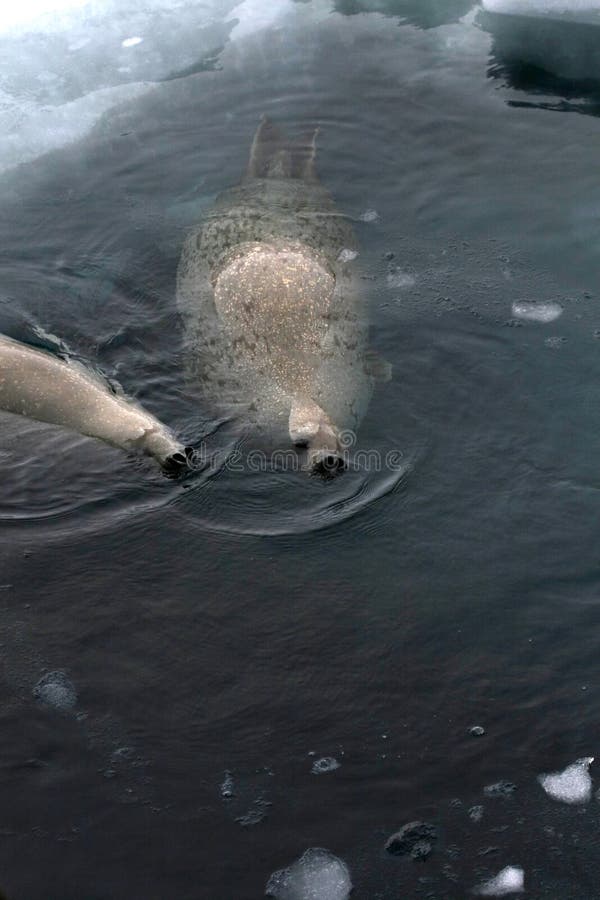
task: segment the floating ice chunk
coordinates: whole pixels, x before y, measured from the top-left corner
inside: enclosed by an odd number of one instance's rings
[[[399,269],[394,269],[387,274],[387,287],[396,289],[401,288],[408,288],[414,286],[415,282],[415,278],[409,274]]]
[[[324,757],[316,760],[313,764],[311,770],[312,774],[319,775],[334,771],[340,767],[338,760],[332,757]]]
[[[139,44],[143,41],[143,38],[138,36],[133,36],[122,41],[122,46],[126,48],[135,46]]]
[[[545,345],[552,349],[561,349],[566,342],[566,338],[563,336],[553,336],[545,339],[544,342]]]
[[[593,756],[579,759],[574,763],[568,766],[561,772],[537,776],[545,792],[554,799],[571,804],[588,802],[592,792],[592,781],[589,772],[589,766],[594,760]]]
[[[522,868],[513,866],[507,866],[499,872],[496,876],[485,883],[480,887],[476,889],[475,893],[484,896],[502,896],[514,893],[522,892],[524,889],[524,872]]]
[[[512,15],[523,15],[527,16],[536,15],[552,18],[560,18],[564,20],[579,21],[600,21],[595,17],[600,11],[600,0],[482,0],[483,8],[490,12]]]
[[[292,864],[289,868],[278,871],[272,874],[266,886],[266,895],[281,900],[347,900],[352,889],[350,873],[346,864],[327,850],[319,848],[311,848],[304,853],[301,858]]]
[[[255,800],[249,810],[243,815],[236,817],[235,821],[244,827],[250,827],[261,823],[267,816],[272,803],[262,796]]]
[[[377,211],[373,209],[368,209],[359,216],[361,221],[369,223],[377,221],[379,219],[379,215]]]
[[[19,133],[13,133],[8,129],[0,134],[0,174],[11,167],[31,160],[43,154],[81,139],[107,111],[122,103],[140,97],[151,89],[150,83],[131,83],[92,91],[85,96],[58,106],[37,107],[33,105],[20,108],[17,101],[11,110],[12,99],[7,98],[7,105],[4,111],[9,110],[20,119]],[[4,101],[4,96],[0,93],[0,100]]]
[[[229,799],[233,797],[234,793],[234,782],[232,774],[226,770],[224,779],[220,787],[220,791],[222,798]]]
[[[385,846],[386,851],[393,855],[410,855],[417,859],[424,859],[430,854],[433,848],[433,844],[437,839],[437,829],[432,824],[417,820],[408,823],[401,827],[399,831],[391,835],[387,840]]]
[[[343,262],[348,262],[354,260],[358,255],[357,251],[347,248],[343,248],[340,252],[338,256],[338,261]]]
[[[479,737],[485,735],[485,730],[481,725],[475,725],[469,728],[469,734],[474,737]]]
[[[525,301],[518,301],[512,304],[512,315],[517,318],[544,323],[552,322],[562,315],[563,309],[559,303],[553,302]]]
[[[510,797],[516,791],[516,784],[506,781],[501,781],[484,787],[484,793],[490,797]]]
[[[55,0],[30,0],[26,3],[12,4],[3,4],[0,13],[0,33],[17,26],[33,24],[40,16],[51,14],[57,15],[57,5]],[[83,6],[87,0],[62,0],[61,7],[61,12]]]
[[[33,692],[33,696],[44,703],[57,709],[64,710],[72,709],[76,705],[77,699],[77,694],[74,686],[64,671],[54,671],[48,673],[41,678],[34,687]]]

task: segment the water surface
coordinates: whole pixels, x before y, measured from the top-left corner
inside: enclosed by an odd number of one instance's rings
[[[357,449],[398,454],[400,469],[360,467],[329,484],[287,471],[233,471],[223,465],[179,482],[165,480],[151,465],[87,439],[12,418],[2,419],[0,507],[1,727],[4,736],[0,884],[11,900],[257,899],[271,874],[313,847],[327,847],[349,864],[357,898],[459,898],[507,865],[523,866],[528,897],[584,898],[596,892],[598,801],[571,807],[546,797],[536,777],[597,753],[599,560],[598,379],[600,344],[597,145],[600,129],[590,83],[574,105],[563,81],[514,81],[490,25],[470,2],[315,2],[186,8],[179,43],[168,44],[174,10],[164,9],[164,39],[150,12],[114,31],[115,42],[142,35],[128,64],[116,59],[98,70],[67,61],[53,96],[39,96],[38,70],[23,113],[35,141],[15,128],[2,150],[0,332],[55,350],[66,349],[117,382],[192,443],[204,443],[221,462],[236,449],[237,438],[185,383],[174,289],[177,260],[186,231],[243,170],[254,130],[264,112],[297,135],[319,125],[319,171],[343,211],[355,219],[375,349],[393,365],[393,379],[377,388],[357,436]],[[386,837],[415,818],[436,824],[439,837],[426,863],[384,854]],[[64,671],[78,693],[75,708],[58,712],[33,695],[41,676]],[[560,305],[561,315],[545,322],[513,314],[529,303]],[[38,103],[64,118],[65,134],[41,131]],[[101,112],[91,90],[133,90]],[[317,757],[336,757],[340,768],[317,777],[310,770]],[[483,787],[504,780],[517,785],[509,797],[489,797]],[[84,16],[78,39],[90,38],[89,62],[96,37]],[[234,781],[233,797],[220,796],[227,771]],[[24,60],[24,36],[7,36]],[[30,35],[33,50],[53,42]],[[27,161],[15,168],[13,148]]]

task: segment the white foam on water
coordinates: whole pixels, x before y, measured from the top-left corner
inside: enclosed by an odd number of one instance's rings
[[[554,321],[562,315],[563,309],[559,303],[553,302],[529,301],[518,301],[512,304],[512,316],[525,320],[546,323]]]
[[[522,892],[524,889],[524,872],[522,868],[514,866],[507,866],[495,876],[474,891],[481,896],[503,896],[514,893]]]
[[[347,900],[352,889],[350,873],[345,863],[327,850],[320,848],[310,848],[301,857],[288,868],[272,873],[266,887],[266,895],[279,900]]]
[[[537,776],[539,781],[546,793],[554,799],[571,804],[577,804],[589,802],[592,792],[592,780],[588,770],[590,765],[594,760],[593,756],[579,759],[560,772]]]

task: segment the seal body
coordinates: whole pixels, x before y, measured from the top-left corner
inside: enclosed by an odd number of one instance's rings
[[[127,450],[138,449],[154,457],[165,469],[170,470],[186,464],[186,452],[167,427],[140,406],[123,396],[112,393],[109,387],[78,364],[64,361],[44,351],[35,349],[0,334],[0,410],[24,416],[54,425],[58,425]]]
[[[190,233],[184,245],[177,276],[178,305],[184,319],[187,369],[211,400],[227,412],[236,412],[263,428],[285,424],[286,440],[307,447],[310,465],[317,467],[325,460],[336,469],[341,461],[340,433],[346,429],[355,430],[371,395],[373,378],[368,366],[366,310],[352,264],[358,248],[350,221],[338,211],[329,192],[319,183],[315,171],[315,135],[305,142],[291,144],[268,120],[263,119],[254,139],[248,169],[240,184],[221,194],[201,225]]]

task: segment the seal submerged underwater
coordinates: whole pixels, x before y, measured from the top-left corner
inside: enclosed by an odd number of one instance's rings
[[[332,474],[344,468],[347,441],[344,431],[354,431],[366,409],[377,377],[389,378],[389,369],[367,350],[368,325],[362,287],[354,273],[352,261],[357,255],[357,244],[350,221],[338,211],[329,192],[319,182],[315,169],[316,131],[305,141],[291,142],[264,116],[253,140],[247,172],[240,183],[220,195],[202,223],[187,236],[177,272],[177,297],[185,328],[186,366],[191,379],[200,384],[206,398],[226,413],[267,430],[285,425],[286,437],[294,446],[306,448],[307,468],[323,474]]]
[[[126,450],[140,450],[156,459],[168,475],[188,466],[190,450],[182,446],[165,425],[133,401],[123,396],[112,393],[108,385],[76,363],[64,361],[45,351],[36,349],[0,334],[0,410],[20,415],[50,424],[61,426]]]

